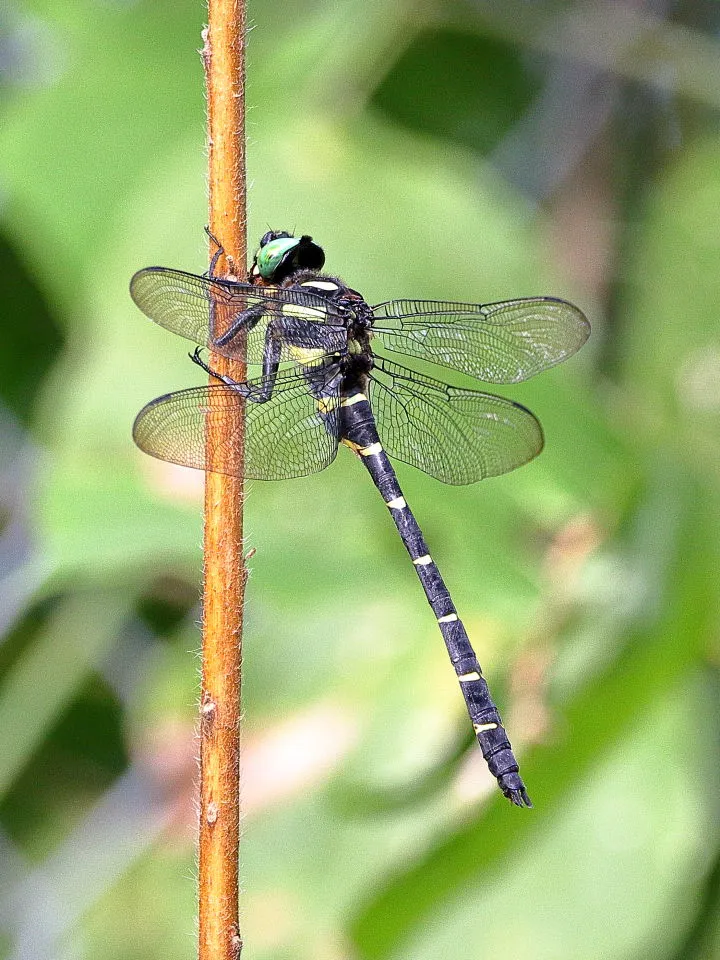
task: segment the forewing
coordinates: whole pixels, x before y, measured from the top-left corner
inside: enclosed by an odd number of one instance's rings
[[[375,414],[382,443],[390,456],[409,464],[448,484],[463,485],[508,472],[534,458],[543,448],[543,436],[540,424],[528,409],[510,400],[478,391],[456,388],[414,372],[397,364],[378,358],[370,386],[371,405]]]
[[[548,297],[506,301],[487,305],[415,300],[395,300],[372,307],[376,321],[373,329],[381,335],[381,341],[388,349],[442,365],[487,382],[508,383],[523,381],[571,356],[584,344],[590,333],[589,323],[581,311],[570,302]]]
[[[133,438],[140,449],[156,458],[183,465],[249,479],[277,480],[304,476],[321,471],[334,460],[338,443],[338,396],[335,390],[323,390],[321,403],[310,393],[305,377],[294,376],[277,379],[270,399],[262,403],[243,399],[238,390],[224,384],[216,384],[179,391],[160,397],[146,405],[137,416],[133,429]],[[245,429],[244,460],[238,440],[243,424]],[[250,389],[261,390],[262,379],[248,382]]]
[[[281,360],[299,360],[298,350],[313,351],[316,356],[345,352],[348,334],[337,306],[316,294],[293,288],[263,287],[200,276],[164,267],[150,267],[137,272],[131,280],[130,291],[135,304],[151,319],[162,327],[229,358],[255,363],[262,362],[268,324],[272,322],[283,345]]]

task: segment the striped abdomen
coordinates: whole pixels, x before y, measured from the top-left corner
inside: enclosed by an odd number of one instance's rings
[[[501,720],[462,622],[458,616],[447,588],[435,563],[432,559],[418,524],[404,498],[392,465],[380,442],[370,404],[364,393],[354,392],[344,396],[341,403],[341,431],[344,443],[356,452],[368,470],[389,510],[412,561],[440,629],[459,682],[478,741],[489,768],[505,796],[518,806],[532,806],[518,771],[518,766]]]

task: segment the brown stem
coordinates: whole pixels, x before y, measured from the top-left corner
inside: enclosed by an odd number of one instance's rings
[[[238,922],[239,750],[241,651],[245,574],[242,545],[242,480],[207,472],[205,491],[204,566],[204,611],[200,743],[199,914],[199,960],[238,960],[242,947]],[[226,252],[215,268],[216,273],[228,272],[229,267],[244,273],[246,262],[244,84],[245,0],[209,0],[209,25],[204,34],[203,58],[207,83],[209,166],[209,221],[212,234],[221,242]],[[208,443],[215,444],[232,431],[241,463],[244,438],[242,411],[219,426],[209,427]],[[245,380],[245,365],[211,354],[211,367],[238,380]]]

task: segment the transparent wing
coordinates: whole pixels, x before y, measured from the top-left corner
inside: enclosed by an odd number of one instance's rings
[[[151,267],[138,271],[132,278],[130,288],[132,298],[143,313],[159,325],[229,358],[255,363],[262,362],[267,329],[270,322],[283,345],[281,360],[308,359],[297,352],[312,350],[316,356],[346,352],[347,346],[347,329],[342,323],[342,314],[336,305],[319,295],[294,288],[263,287],[199,276],[164,267]]]
[[[463,485],[508,472],[532,459],[541,451],[543,444],[542,428],[532,412],[510,400],[478,391],[456,388],[422,375],[382,358],[377,358],[370,385],[370,398],[382,442],[389,455],[411,465],[447,484]]]
[[[270,400],[259,402],[243,398],[238,390],[222,383],[179,391],[155,399],[141,410],[134,423],[133,438],[140,449],[156,458],[187,466],[252,479],[277,480],[304,476],[321,471],[333,461],[338,447],[338,395],[336,381],[327,380],[313,388],[303,376],[293,376],[277,378]],[[260,378],[241,385],[251,392],[261,390],[264,380]],[[244,461],[238,443],[238,434],[244,424],[245,430]]]
[[[506,301],[487,305],[419,300],[394,300],[372,307],[377,322],[373,329],[381,334],[382,342],[388,349],[445,366],[487,382],[508,383],[523,381],[571,356],[584,344],[590,334],[590,325],[581,311],[569,302],[548,297]]]

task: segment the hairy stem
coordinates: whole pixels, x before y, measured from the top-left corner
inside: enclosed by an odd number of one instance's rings
[[[199,917],[199,960],[238,960],[242,947],[238,918],[239,772],[240,682],[245,571],[242,546],[243,520],[242,480],[207,472],[205,492],[204,559],[204,606],[200,742]],[[246,202],[244,98],[245,0],[209,0],[209,17],[202,54],[205,67],[208,108],[209,215],[210,232],[222,243],[225,253],[216,264],[215,273],[246,272]],[[233,443],[244,443],[242,410],[219,426],[208,427],[208,443],[218,444],[217,430],[234,436]],[[212,354],[211,367],[240,381],[246,379],[243,365]]]

